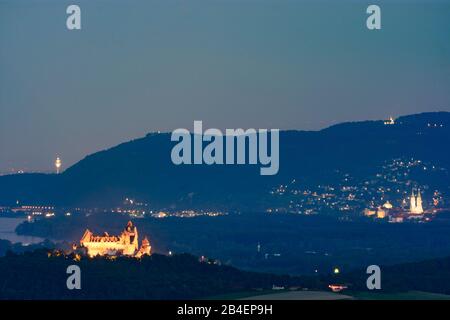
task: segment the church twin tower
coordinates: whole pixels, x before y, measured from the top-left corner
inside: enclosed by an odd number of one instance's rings
[[[423,214],[424,211],[422,205],[422,199],[420,191],[420,188],[417,192],[417,197],[415,194],[413,189],[410,200],[410,213],[413,214]]]

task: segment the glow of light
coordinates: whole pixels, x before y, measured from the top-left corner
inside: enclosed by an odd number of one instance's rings
[[[58,157],[57,157],[55,162],[55,166],[56,168],[58,174],[61,167],[62,163],[62,162],[60,158]]]

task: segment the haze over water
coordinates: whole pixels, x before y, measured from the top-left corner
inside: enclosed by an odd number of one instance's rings
[[[21,218],[5,218],[1,217],[0,220],[0,239],[9,241],[13,243],[21,243],[24,245],[34,244],[39,243],[45,240],[45,239],[38,237],[17,235],[15,231],[16,227],[21,223],[27,219]]]

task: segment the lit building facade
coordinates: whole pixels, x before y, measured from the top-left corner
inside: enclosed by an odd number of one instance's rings
[[[142,242],[141,248],[139,247],[138,238],[138,231],[131,221],[129,221],[126,227],[119,236],[111,236],[106,232],[101,236],[94,235],[91,231],[87,229],[81,239],[80,242],[81,247],[86,249],[89,256],[93,257],[98,255],[103,256],[107,255],[112,256],[123,255],[127,256],[140,257],[144,255],[151,255],[151,248],[149,240],[145,237]]]
[[[414,193],[414,190],[413,190],[411,195],[410,202],[410,214],[419,215],[423,214],[424,212],[422,204],[422,199],[421,194],[419,189],[416,196]]]

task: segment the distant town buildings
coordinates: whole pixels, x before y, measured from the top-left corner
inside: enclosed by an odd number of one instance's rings
[[[385,120],[384,123],[386,125],[394,125],[395,123],[395,121],[393,117],[392,116],[388,118],[390,119]]]
[[[384,219],[387,215],[386,211],[381,207],[380,206],[377,210],[377,218],[380,219]]]
[[[376,210],[366,208],[364,211],[364,215],[368,217],[375,217],[381,219],[388,218],[389,222],[396,223],[401,223],[406,220],[429,221],[433,214],[437,212],[436,209],[432,210],[425,211],[423,208],[423,202],[421,193],[419,189],[418,189],[416,194],[413,188],[410,198],[409,204],[409,208],[405,205],[404,207],[400,207],[396,208],[388,201],[382,206],[377,208]],[[407,204],[406,199],[403,199],[402,204]],[[437,192],[435,192],[435,196],[438,196]]]
[[[348,288],[346,285],[336,284],[331,284],[328,286],[333,292],[337,293],[342,291]]]
[[[388,209],[392,209],[393,207],[393,206],[389,201],[385,201],[387,202],[383,205],[383,208]]]
[[[435,163],[411,157],[388,159],[368,175],[361,175],[357,172],[351,173],[338,169],[334,170],[332,178],[325,183],[316,184],[302,183],[300,179],[291,179],[283,183],[273,186],[269,192],[272,202],[265,207],[265,211],[270,214],[279,214],[288,213],[304,215],[319,214],[335,215],[342,220],[351,220],[361,215],[377,219],[385,219],[391,222],[425,222],[433,220],[438,213],[450,210],[450,198],[446,188],[441,184],[430,184],[432,176],[440,176],[440,182],[449,174],[448,170]],[[424,189],[427,193],[427,198],[423,198]],[[414,193],[411,197],[412,189]]]

